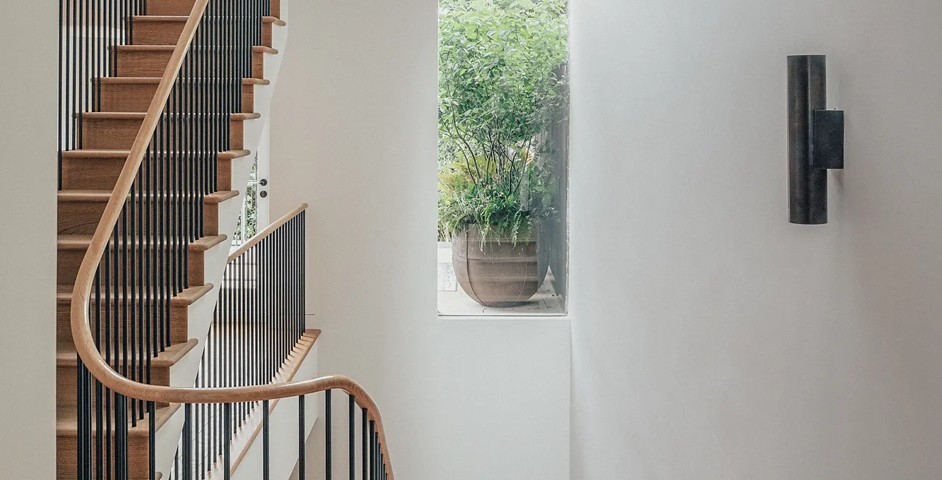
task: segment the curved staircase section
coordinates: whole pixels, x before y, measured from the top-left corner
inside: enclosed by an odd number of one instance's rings
[[[325,395],[327,437],[331,434],[331,390],[346,391],[349,401],[351,475],[355,467],[354,434],[361,433],[358,449],[363,479],[393,479],[383,424],[375,403],[359,385],[344,377],[314,378],[312,360],[318,332],[304,329],[304,206],[274,223],[233,253],[230,249],[250,171],[267,121],[287,34],[287,3],[277,0],[60,0],[60,108],[57,333],[57,475],[58,479],[257,478],[285,478],[296,467],[305,473],[304,443],[316,416],[315,393]],[[292,449],[270,444],[291,422],[299,423]],[[298,399],[295,406],[278,406],[288,398]],[[327,469],[332,464],[328,440]],[[290,456],[271,454],[293,450]]]

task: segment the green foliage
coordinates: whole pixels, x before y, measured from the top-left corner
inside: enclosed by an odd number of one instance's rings
[[[515,163],[512,167],[499,168],[496,163],[489,163],[477,158],[469,162],[455,162],[444,166],[440,169],[439,238],[452,238],[467,226],[473,224],[479,225],[483,236],[494,234],[500,237],[509,237],[514,242],[533,238],[535,222],[554,215],[553,200],[556,190],[556,182],[551,170],[540,164],[532,154],[522,150],[508,161]],[[485,169],[479,173],[490,180],[480,181],[474,172],[474,168]]]
[[[566,0],[440,0],[440,67],[439,148],[440,182],[439,223],[440,237],[450,238],[470,224],[478,224],[485,235],[492,233],[517,239],[521,235],[530,235],[535,221],[552,215],[555,178],[551,166],[542,160],[547,128],[561,119],[568,104],[566,80],[559,72],[566,61],[568,32]]]
[[[256,235],[258,226],[257,215],[257,191],[258,187],[257,182],[257,176],[258,164],[257,160],[253,165],[247,187],[243,208],[243,214],[239,217],[234,238],[234,244],[241,244],[243,239],[247,240]]]

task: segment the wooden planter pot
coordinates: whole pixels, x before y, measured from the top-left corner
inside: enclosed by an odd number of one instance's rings
[[[516,245],[510,238],[499,238],[492,235],[483,242],[479,226],[472,225],[454,238],[452,248],[453,264],[458,283],[467,295],[483,306],[494,307],[508,307],[522,304],[529,300],[538,290],[547,272],[547,265],[539,253],[539,238],[529,241],[517,241]]]

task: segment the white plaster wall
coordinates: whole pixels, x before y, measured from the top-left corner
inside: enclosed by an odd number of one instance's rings
[[[3,227],[0,242],[0,365],[0,475],[7,478],[53,479],[55,475],[55,296],[56,258],[56,174],[57,1],[8,2],[4,6],[0,36],[4,47],[0,56],[3,72],[0,76],[0,96],[3,109],[0,119],[0,165],[3,181],[0,191],[0,223]]]
[[[942,4],[935,0],[758,0],[674,1],[574,0],[572,8],[572,230],[573,400],[572,475],[573,480],[629,479],[786,479],[923,480],[942,476],[942,250]],[[786,209],[786,54],[828,53],[832,104],[847,109],[847,170],[832,176],[831,225],[816,227],[789,226]]]
[[[364,0],[349,2],[319,0],[291,4],[291,35],[272,109],[271,140],[271,218],[275,218],[302,202],[309,202],[310,312],[315,313],[314,324],[325,331],[320,338],[320,374],[343,373],[361,381],[381,405],[398,478],[414,480],[433,479],[555,480],[569,478],[569,322],[564,320],[439,320],[436,309],[437,0]]]

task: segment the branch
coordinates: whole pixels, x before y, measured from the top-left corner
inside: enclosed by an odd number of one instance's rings
[[[454,136],[466,147],[468,155],[464,158],[470,177],[471,175],[473,183],[479,183],[480,173],[476,160],[474,163],[474,173],[472,171],[469,159],[475,159],[474,151],[467,140],[464,138],[455,118],[452,115],[452,122],[454,129]],[[477,174],[477,178],[475,178],[475,171]]]

